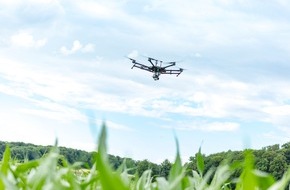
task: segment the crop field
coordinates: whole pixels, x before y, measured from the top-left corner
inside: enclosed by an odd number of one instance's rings
[[[11,154],[9,146],[6,147],[0,166],[0,189],[5,189],[12,190],[23,189],[27,190],[31,189],[35,190],[42,189],[93,189],[116,190],[184,190],[196,190],[235,189],[239,190],[243,189],[248,190],[255,189],[264,190],[269,189],[271,190],[288,189],[290,178],[290,170],[286,171],[281,179],[275,180],[273,176],[264,172],[254,169],[253,154],[249,151],[244,151],[245,157],[243,161],[229,164],[225,161],[220,164],[215,170],[211,169],[204,173],[204,167],[205,165],[203,156],[200,151],[195,155],[197,170],[192,170],[192,176],[186,175],[187,169],[187,165],[182,165],[178,148],[178,141],[176,140],[177,151],[175,161],[171,168],[168,178],[157,176],[152,176],[150,169],[145,171],[141,176],[128,174],[130,168],[126,168],[126,164],[122,164],[117,170],[113,170],[109,163],[108,156],[106,149],[106,128],[104,124],[99,138],[98,149],[94,156],[94,165],[89,169],[78,169],[81,163],[69,164],[65,158],[60,155],[57,147],[52,148],[51,151],[41,158],[35,160],[20,162],[11,158]],[[241,171],[239,177],[233,179],[232,174],[238,170]]]

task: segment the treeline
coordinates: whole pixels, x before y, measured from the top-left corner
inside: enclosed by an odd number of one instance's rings
[[[255,165],[256,169],[272,174],[275,179],[280,179],[284,173],[288,168],[290,164],[290,142],[281,146],[277,144],[265,147],[259,150],[251,150],[255,158]],[[169,160],[165,160],[160,164],[153,163],[148,160],[136,161],[130,158],[122,158],[118,156],[109,155],[109,159],[110,163],[114,169],[118,169],[121,164],[125,163],[127,168],[131,170],[128,171],[129,174],[137,174],[139,176],[148,169],[152,169],[152,176],[159,176],[168,177],[172,164]],[[17,161],[22,162],[26,160],[30,160],[39,159],[49,152],[52,146],[42,146],[18,142],[4,142],[0,141],[0,158],[2,158],[7,143],[11,150],[11,157]],[[216,168],[224,161],[230,164],[236,162],[241,164],[244,159],[244,151],[228,151],[209,155],[204,155],[205,168],[205,172],[212,168]],[[69,163],[72,164],[76,162],[81,162],[83,168],[91,168],[93,164],[93,153],[64,147],[58,147],[60,155],[64,156]],[[192,156],[187,163],[188,175],[192,175],[192,170],[197,170],[196,161],[196,156]],[[233,177],[241,175],[238,169]]]
[[[108,155],[110,163],[114,169],[120,168],[121,164],[125,163],[127,168],[130,169],[127,174],[137,174],[141,177],[142,173],[148,169],[152,169],[152,176],[168,176],[170,168],[172,164],[167,160],[166,160],[160,165],[153,163],[148,160],[136,161],[130,158],[124,158],[117,156],[112,155]],[[38,159],[42,157],[47,153],[48,153],[53,146],[46,146],[36,145],[28,143],[18,142],[6,142],[0,141],[0,158],[2,158],[7,144],[9,145],[11,152],[11,157],[15,160],[19,162],[23,162],[26,160],[33,160]],[[91,168],[94,162],[93,156],[93,152],[89,152],[70,148],[62,147],[58,147],[60,155],[64,156],[67,161],[71,164],[78,162],[82,163],[82,168]]]
[[[290,166],[290,142],[284,144],[280,148],[280,145],[278,144],[273,145],[261,148],[263,149],[255,150],[249,149],[252,153],[254,157],[254,165],[256,169],[270,174],[277,180],[280,179]],[[237,163],[241,163],[244,159],[244,151],[234,151],[228,150],[230,151],[213,154],[208,156],[204,156],[205,167],[205,171],[207,171],[211,168],[215,168],[219,166],[223,161],[225,161],[230,164]],[[195,170],[197,169],[196,162],[196,157],[192,156],[189,160],[188,167],[188,171]],[[233,177],[237,177],[242,173],[237,169]],[[190,175],[190,171],[188,174]]]

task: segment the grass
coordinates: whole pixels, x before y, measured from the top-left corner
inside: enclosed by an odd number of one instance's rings
[[[192,171],[192,176],[186,175],[187,165],[182,165],[178,147],[178,142],[176,139],[177,152],[176,157],[169,174],[168,179],[161,177],[151,176],[151,170],[147,170],[139,177],[136,175],[128,175],[128,169],[124,163],[116,172],[112,169],[109,163],[106,146],[106,127],[103,125],[98,144],[98,149],[94,156],[94,166],[88,170],[83,170],[79,169],[80,163],[70,165],[59,153],[56,146],[46,155],[38,160],[28,161],[20,163],[12,159],[9,146],[7,146],[0,164],[0,189],[17,190],[17,189],[30,190],[37,190],[41,189],[54,190],[58,189],[77,190],[87,189],[88,190],[98,189],[107,190],[213,190],[220,189],[227,190],[231,189],[242,190],[282,190],[289,188],[290,174],[290,170],[287,171],[281,179],[277,181],[270,175],[254,169],[254,159],[251,151],[245,151],[245,160],[240,163],[228,164],[224,162],[215,170],[212,169],[204,173],[204,160],[200,149],[196,155],[197,165],[197,171]],[[231,175],[238,169],[242,169],[241,175],[237,178],[232,179]]]

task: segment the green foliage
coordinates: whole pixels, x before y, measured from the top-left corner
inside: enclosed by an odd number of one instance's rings
[[[106,133],[106,129],[105,125],[103,125],[101,133],[99,140],[98,152],[96,155],[96,159],[97,169],[99,173],[99,176],[102,188],[105,190],[124,190],[129,189],[129,188],[128,184],[125,184],[120,175],[118,172],[113,172],[113,171],[108,161],[106,147],[106,138],[107,134]]]
[[[204,161],[203,157],[201,153],[201,148],[199,148],[199,150],[197,154],[196,153],[197,167],[198,171],[201,176],[203,175],[204,169],[205,168]]]
[[[164,178],[168,179],[169,173],[171,169],[172,165],[168,159],[167,159],[163,161],[160,166],[160,177],[166,177]]]
[[[12,148],[6,146],[0,165],[0,189],[7,189],[11,190],[22,189],[28,190],[37,189],[48,189],[69,190],[73,189],[80,190],[102,189],[107,190],[205,190],[214,190],[218,189],[227,190],[231,189],[242,190],[250,190],[255,189],[264,190],[268,189],[273,190],[282,190],[287,189],[290,181],[290,169],[286,170],[287,166],[287,158],[283,153],[289,148],[288,144],[281,149],[276,146],[271,147],[260,152],[256,152],[252,150],[246,150],[242,155],[238,152],[230,152],[215,154],[213,158],[216,158],[211,166],[206,163],[212,159],[201,154],[201,148],[195,156],[191,158],[191,162],[183,165],[181,161],[177,138],[176,143],[177,151],[175,160],[172,164],[166,159],[161,165],[162,170],[157,171],[157,165],[150,162],[148,160],[140,161],[138,166],[129,159],[130,166],[136,167],[136,175],[128,174],[133,168],[127,168],[128,164],[120,158],[115,158],[120,162],[118,167],[110,162],[110,156],[107,154],[106,141],[107,134],[105,125],[103,125],[99,139],[97,152],[91,153],[93,157],[87,160],[91,162],[91,167],[88,169],[81,169],[82,163],[76,163],[72,164],[67,158],[60,153],[60,148],[54,147],[41,153],[42,157],[32,160],[20,161],[13,159],[12,152]],[[280,170],[286,172],[277,173],[280,177],[255,169],[255,165],[263,167],[268,170]],[[265,155],[264,161],[255,160],[255,154]],[[226,160],[221,161],[223,153],[228,156]],[[190,169],[191,175],[186,174]],[[237,157],[232,155],[238,155]]]

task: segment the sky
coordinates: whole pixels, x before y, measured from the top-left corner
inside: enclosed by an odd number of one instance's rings
[[[290,31],[290,2],[286,0],[253,1],[249,0],[138,0],[75,1],[63,0],[0,0],[0,141],[18,141],[42,145],[53,145],[58,138],[58,145],[89,151],[95,150],[101,126],[105,122],[108,129],[108,149],[110,154],[141,160],[146,159],[159,164],[166,159],[173,160],[176,154],[175,136],[177,137],[182,158],[185,162],[201,148],[204,154],[248,148],[256,149],[275,144],[283,144],[290,141]],[[161,75],[159,81],[154,81],[151,73],[137,68],[131,69],[132,63],[125,56],[133,57],[140,63],[149,64],[144,56],[148,56],[165,61],[177,61],[177,66],[187,69],[179,76]]]

